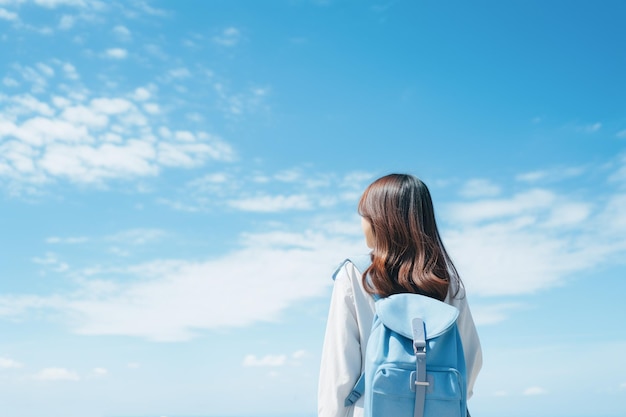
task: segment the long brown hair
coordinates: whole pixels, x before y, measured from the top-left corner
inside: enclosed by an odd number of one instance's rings
[[[398,293],[418,293],[440,300],[445,299],[452,284],[454,296],[458,293],[461,283],[458,273],[445,249],[437,228],[431,196],[427,186],[416,177],[404,174],[390,174],[375,181],[366,189],[361,198],[358,207],[358,213],[370,223],[374,238],[374,246],[371,254],[373,262],[363,275],[363,285],[368,292],[383,297]]]

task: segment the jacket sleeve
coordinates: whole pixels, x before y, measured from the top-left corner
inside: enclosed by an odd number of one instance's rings
[[[482,351],[479,337],[469,307],[466,296],[463,291],[459,298],[455,298],[452,304],[456,306],[459,310],[459,315],[457,322],[458,327],[463,346],[466,365],[467,377],[467,398],[469,399],[473,394],[473,388],[478,374],[482,366]]]
[[[337,273],[334,284],[328,317],[322,353],[318,391],[318,417],[344,417],[352,414],[352,407],[345,407],[344,402],[351,391],[360,375],[361,369],[361,353],[360,338],[353,290],[345,264]]]

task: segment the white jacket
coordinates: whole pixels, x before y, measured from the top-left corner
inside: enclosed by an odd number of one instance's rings
[[[363,417],[363,396],[353,406],[345,407],[344,402],[363,371],[366,347],[375,311],[374,298],[363,289],[360,273],[352,263],[346,262],[340,269],[336,275],[330,306],[322,354],[318,393],[318,417]],[[482,364],[482,353],[477,332],[462,287],[456,298],[447,297],[446,302],[458,308],[460,312],[457,323],[464,349],[468,379],[468,399],[471,397],[474,383]]]

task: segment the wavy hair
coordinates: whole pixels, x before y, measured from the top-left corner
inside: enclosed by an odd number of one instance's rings
[[[452,283],[453,295],[456,296],[462,284],[457,271],[443,244],[436,224],[431,195],[426,185],[415,176],[403,174],[390,174],[375,181],[364,191],[358,206],[358,213],[370,223],[374,239],[374,243],[371,254],[372,264],[363,274],[363,285],[367,292],[384,297],[398,293],[417,293],[444,301]]]

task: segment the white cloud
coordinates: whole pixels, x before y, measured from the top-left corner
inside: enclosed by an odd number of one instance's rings
[[[65,369],[65,368],[52,367],[50,368],[46,368],[37,373],[33,378],[37,380],[44,381],[77,381],[81,379],[76,372]]]
[[[9,101],[12,106],[5,111],[12,116],[34,113],[46,116],[50,116],[54,114],[54,110],[48,104],[41,101],[29,94],[12,96]]]
[[[0,369],[4,369],[21,368],[22,364],[12,359],[3,357],[0,357]]]
[[[563,284],[569,275],[600,265],[609,260],[622,258],[626,250],[626,243],[622,237],[626,230],[626,196],[617,193],[604,198],[601,204],[593,205],[586,201],[577,201],[544,189],[532,189],[507,198],[478,200],[465,203],[453,203],[444,211],[448,226],[443,230],[444,240],[454,261],[471,293],[488,296],[520,294],[526,294]],[[499,317],[492,312],[490,322]]]
[[[140,12],[155,16],[165,16],[169,13],[167,11],[153,7],[147,2],[145,1],[140,1],[142,2],[138,2],[134,5],[140,10]]]
[[[293,352],[291,356],[294,359],[300,359],[305,358],[308,354],[309,353],[305,350],[299,350],[294,352]]]
[[[19,19],[19,16],[14,12],[9,11],[3,8],[0,8],[0,20],[14,21]]]
[[[523,395],[527,396],[531,396],[542,395],[547,394],[547,391],[543,388],[538,386],[534,386],[528,388],[523,391]]]
[[[60,261],[54,253],[49,252],[42,258],[36,257],[32,259],[34,263],[47,267],[51,269],[56,272],[64,272],[68,270],[69,266],[64,262]]]
[[[75,68],[72,64],[68,63],[64,63],[62,66],[62,69],[65,75],[68,79],[75,80],[79,78],[78,74]]]
[[[213,42],[219,45],[227,47],[232,47],[236,45],[240,42],[241,38],[241,33],[236,27],[230,27],[223,30],[220,34],[213,37]]]
[[[46,239],[46,243],[53,244],[78,244],[85,243],[89,241],[89,238],[85,237],[64,237],[66,238],[57,237],[53,236]]]
[[[242,366],[247,367],[276,367],[285,365],[287,359],[287,355],[267,355],[259,358],[254,355],[246,355],[243,361]]]
[[[72,107],[66,107],[59,117],[66,120],[76,126],[84,125],[90,128],[99,129],[106,127],[109,123],[109,119],[106,114],[99,113],[90,108],[83,106],[76,106]]]
[[[472,307],[472,315],[477,326],[493,325],[505,321],[513,311],[520,310],[524,306],[517,303],[504,303],[502,304],[488,305],[482,304],[478,304]]]
[[[469,198],[484,197],[491,197],[499,195],[501,191],[500,187],[489,180],[483,179],[473,179],[466,182],[460,192],[461,195]]]
[[[97,367],[92,370],[93,375],[97,377],[103,377],[108,375],[109,373],[107,369],[105,368]]]
[[[218,104],[221,110],[229,117],[238,117],[247,113],[253,113],[262,110],[267,110],[266,99],[267,94],[270,90],[269,87],[261,90],[257,88],[251,88],[245,91],[237,93],[231,93],[227,87],[221,83],[215,83],[213,87],[219,98]],[[260,90],[264,93],[259,94]]]
[[[127,27],[120,25],[116,25],[112,30],[113,32],[119,39],[124,40],[129,40],[131,37],[131,32]]]
[[[444,237],[455,263],[471,293],[486,295],[528,294],[544,288],[551,287],[561,283],[564,276],[571,272],[589,267],[594,262],[587,256],[578,257],[580,249],[572,251],[568,242],[554,236],[546,236],[535,230],[524,230],[526,227],[508,227],[504,225],[496,225],[489,227],[480,227],[460,230],[448,233]]]
[[[71,29],[74,25],[76,20],[74,16],[68,15],[63,15],[60,20],[58,25],[59,29],[63,30],[67,30]]]
[[[174,134],[174,138],[179,141],[188,142],[195,142],[196,139],[194,134],[192,132],[188,131],[176,131]]]
[[[173,78],[180,79],[184,78],[188,78],[191,76],[191,72],[186,68],[183,67],[179,68],[173,69],[168,72],[168,75]]]
[[[9,131],[1,132],[8,136],[12,136],[20,140],[22,143],[38,147],[50,144],[54,142],[93,142],[88,130],[85,126],[76,126],[69,122],[63,120],[40,117],[36,116],[23,122],[20,126],[15,126]]]
[[[18,81],[17,82],[14,78],[8,77],[4,77],[2,81],[3,85],[10,88],[17,87],[20,85]]]
[[[588,203],[570,202],[555,205],[551,211],[550,217],[547,221],[546,225],[551,227],[558,226],[574,225],[579,224],[590,216],[592,207]]]
[[[229,162],[234,158],[234,152],[231,146],[216,136],[200,131],[178,131],[175,135],[159,140],[152,131],[151,122],[158,108],[157,103],[147,103],[149,112],[139,107],[129,100],[121,97],[95,97],[90,99],[89,93],[79,95],[73,94],[66,97],[55,95],[50,98],[50,104],[30,94],[4,96],[0,99],[5,103],[3,117],[0,117],[0,177],[9,179],[13,188],[28,184],[42,184],[60,178],[77,183],[102,184],[111,179],[127,179],[157,175],[163,167],[186,168],[198,167],[210,160]],[[135,90],[131,95],[138,99],[145,99],[151,96],[151,89],[141,87]],[[52,71],[51,67],[40,64],[36,73],[40,74]],[[76,71],[70,64],[57,63],[68,71]]]
[[[287,196],[281,195],[277,195],[273,196],[269,195],[261,195],[253,197],[231,200],[227,203],[232,207],[243,211],[260,212],[277,212],[291,210],[308,210],[313,208],[313,203],[307,195],[302,194],[298,195],[291,195]]]
[[[245,356],[242,362],[242,366],[247,367],[279,367],[287,365],[298,366],[299,364],[299,360],[304,358],[309,354],[304,350],[298,350],[290,355],[284,354],[257,356],[253,354],[249,354]]]
[[[147,112],[145,113],[154,114],[159,114],[161,111],[160,107],[158,104],[154,103],[147,103],[143,105],[143,109]]]
[[[132,96],[134,100],[139,101],[144,101],[149,99],[153,96],[152,95],[149,89],[142,87],[138,87],[134,92]]]
[[[581,128],[584,132],[589,133],[594,133],[598,131],[602,128],[602,124],[598,122],[592,124],[584,126]]]
[[[316,208],[330,208],[347,201],[354,206],[357,202],[364,185],[362,181],[355,179],[347,182],[345,178],[329,174],[315,174],[296,167],[291,169],[281,170],[274,174],[255,171],[245,176],[235,172],[213,174],[188,182],[186,188],[190,191],[186,197],[192,199],[191,203],[181,202],[175,205],[183,209],[188,209],[192,207],[196,210],[207,209],[209,205],[225,205],[238,210],[261,213],[272,213],[297,210],[301,211]],[[278,185],[283,189],[283,194],[273,194],[265,189],[274,191]],[[219,199],[209,198],[207,194],[220,197]],[[165,204],[174,205],[171,200]]]
[[[54,96],[52,99],[52,104],[56,107],[62,109],[68,107],[72,104],[72,101],[65,97],[58,96]]]
[[[34,0],[34,4],[48,8],[55,8],[60,6],[86,7],[92,1],[86,0]]]
[[[32,309],[52,310],[66,317],[76,333],[96,335],[130,335],[157,341],[178,341],[191,339],[199,330],[248,325],[257,322],[273,321],[279,318],[285,309],[304,299],[324,295],[332,284],[331,276],[333,268],[341,259],[339,254],[364,253],[366,249],[360,236],[331,236],[312,231],[303,233],[268,233],[260,235],[247,235],[240,249],[220,257],[204,261],[156,261],[127,268],[125,273],[137,278],[122,281],[106,279],[107,271],[94,272],[104,278],[92,276],[87,280],[78,280],[76,291],[60,296],[0,296],[0,316],[21,317]],[[117,278],[122,271],[109,272]]]
[[[201,165],[207,159],[226,160],[230,158],[230,148],[220,149],[220,145],[216,146],[202,143],[182,144],[167,143],[163,142],[158,144],[157,153],[157,161],[164,166],[179,167],[185,167],[189,168]]]
[[[623,382],[625,383],[621,383],[619,386],[619,389],[622,390],[626,390],[626,382]]]
[[[17,64],[12,67],[22,78],[25,82],[26,81],[31,84],[31,92],[38,94],[45,92],[48,82],[46,76],[37,69],[30,67],[24,67],[18,64]]]
[[[301,180],[303,174],[302,174],[301,170],[297,169],[290,169],[288,170],[282,171],[275,174],[274,177],[277,180],[283,182],[294,182],[300,180]]]
[[[619,138],[626,138],[626,129],[620,131],[615,135]]]
[[[50,176],[66,178],[72,181],[82,183],[95,183],[106,179],[119,178],[129,178],[143,176],[155,176],[159,170],[158,166],[153,162],[155,155],[155,150],[152,144],[138,140],[129,140],[125,145],[118,145],[107,143],[99,146],[77,145],[71,146],[59,144],[50,145],[45,154],[39,162],[39,166]]]
[[[105,57],[107,57],[113,59],[124,59],[127,57],[128,53],[126,49],[120,48],[110,48],[105,51]]]
[[[522,213],[527,213],[548,208],[552,206],[556,198],[553,192],[543,189],[535,189],[517,194],[511,198],[493,199],[482,200],[474,202],[453,204],[449,206],[447,213],[453,222],[468,223],[472,223],[518,215]]]
[[[582,167],[559,167],[557,168],[532,171],[520,174],[515,177],[516,180],[522,182],[532,183],[544,180],[545,181],[552,181],[552,182],[580,176],[587,171]]]
[[[136,109],[133,103],[125,99],[121,98],[96,98],[91,100],[90,104],[93,109],[99,112],[109,115],[115,115],[128,112]]]
[[[130,229],[107,237],[106,239],[112,241],[136,246],[150,243],[158,241],[163,238],[166,234],[163,230],[157,229]]]

